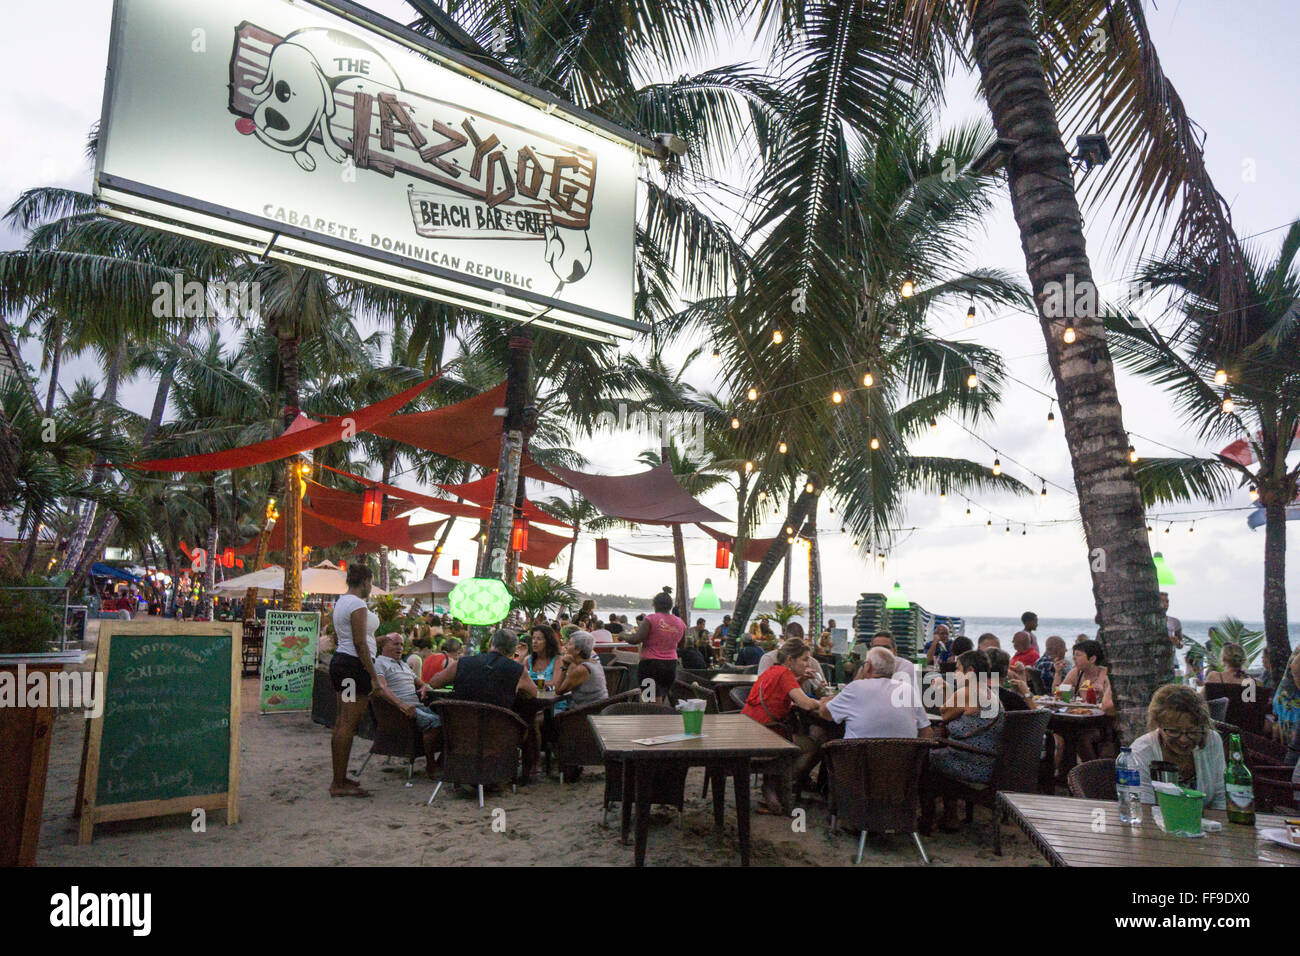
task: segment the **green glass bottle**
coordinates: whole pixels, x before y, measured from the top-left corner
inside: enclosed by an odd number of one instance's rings
[[[1255,822],[1255,803],[1253,793],[1252,776],[1242,757],[1242,747],[1239,735],[1233,734],[1230,739],[1230,752],[1225,774],[1227,818],[1231,823],[1254,826]]]

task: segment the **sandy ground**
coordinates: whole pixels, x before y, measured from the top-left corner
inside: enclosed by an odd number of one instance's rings
[[[472,791],[454,794],[444,787],[431,807],[425,805],[433,787],[420,760],[409,788],[404,767],[374,758],[360,780],[375,796],[367,800],[329,797],[329,732],[305,714],[258,716],[256,679],[243,680],[239,824],[226,827],[222,810],[209,813],[206,833],[193,833],[189,815],[98,825],[91,845],[79,846],[72,813],[85,720],[61,713],[54,727],[38,864],[66,866],[195,865],[489,865],[632,866],[633,848],[620,843],[616,811],[602,827],[603,773],[590,767],[576,785],[543,778],[528,787],[488,794],[481,810]],[[702,799],[703,770],[693,768],[687,782],[685,812],[655,808],[646,856],[648,865],[739,865],[733,796],[728,787],[725,829],[714,830],[711,795]],[[825,803],[806,797],[806,830],[798,833],[790,819],[753,815],[753,864],[769,866],[849,865],[856,850],[857,836],[842,832],[828,838]],[[1003,827],[1003,857],[993,856],[989,811],[977,808],[975,824],[957,834],[922,837],[933,865],[1046,865],[1015,826]],[[921,861],[909,836],[901,834],[869,837],[862,865],[913,866]],[[359,768],[370,742],[357,739],[351,766]]]

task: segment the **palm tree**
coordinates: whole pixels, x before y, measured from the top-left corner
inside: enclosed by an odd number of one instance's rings
[[[531,623],[535,615],[542,613],[553,607],[572,605],[577,599],[577,593],[572,587],[544,574],[539,574],[528,568],[524,573],[522,580],[510,587],[513,608],[523,610],[527,616],[527,620]]]
[[[1114,313],[1107,318],[1107,328],[1119,363],[1167,390],[1183,420],[1202,440],[1239,444],[1235,455],[1146,459],[1137,465],[1147,504],[1205,499],[1221,502],[1245,484],[1255,489],[1265,513],[1263,616],[1275,681],[1291,655],[1285,581],[1287,508],[1300,494],[1300,466],[1288,467],[1287,462],[1300,422],[1300,221],[1292,223],[1273,257],[1256,247],[1242,250],[1247,296],[1235,320],[1240,332],[1230,340],[1221,334],[1220,263],[1215,251],[1186,250],[1146,262],[1136,275],[1148,297],[1169,292],[1180,321],[1171,335],[1163,335],[1153,326]]]
[[[584,531],[597,534],[614,528],[627,526],[628,522],[601,514],[587,499],[575,492],[570,492],[569,498],[550,497],[535,502],[540,508],[559,520],[572,526],[569,563],[565,582],[567,586],[573,587],[575,555],[580,534]]]

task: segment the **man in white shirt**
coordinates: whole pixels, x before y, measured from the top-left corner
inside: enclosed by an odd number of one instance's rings
[[[915,665],[905,658],[897,656],[896,644],[890,632],[886,631],[881,631],[874,636],[871,643],[871,647],[881,647],[890,651],[895,658],[895,664],[893,672],[895,678],[905,680],[910,683],[915,683]]]
[[[420,693],[427,686],[418,681],[409,667],[400,658],[402,638],[398,632],[391,632],[379,638],[379,653],[374,662],[377,681],[376,693],[387,700],[408,716],[413,717],[419,730],[424,734],[441,725],[439,717],[420,701]]]
[[[910,682],[894,680],[896,656],[884,647],[871,647],[857,678],[832,698],[821,702],[820,708],[823,718],[845,724],[845,739],[874,738],[911,738],[932,736],[929,717],[921,706],[919,696]]]

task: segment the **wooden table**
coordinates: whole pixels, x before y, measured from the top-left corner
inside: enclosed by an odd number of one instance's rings
[[[1001,792],[997,801],[1053,866],[1300,866],[1300,851],[1276,846],[1258,835],[1257,829],[1284,826],[1282,817],[1257,812],[1255,829],[1227,823],[1224,810],[1205,810],[1204,817],[1224,823],[1223,830],[1197,839],[1167,835],[1153,822],[1151,805],[1143,806],[1143,825],[1134,828],[1119,821],[1117,804],[1113,801]],[[1099,809],[1105,828],[1098,832],[1095,822]],[[994,824],[998,826],[1002,813],[994,812]]]
[[[1063,743],[1056,783],[1065,786],[1068,773],[1078,761],[1078,736],[1090,730],[1098,730],[1105,734],[1113,725],[1110,717],[1100,711],[1090,714],[1067,714],[1064,707],[1052,707],[1048,727],[1050,734],[1060,734]],[[1068,706],[1081,706],[1076,703]]]
[[[709,679],[709,683],[718,686],[735,686],[756,683],[758,676],[753,673],[743,673],[725,672],[716,674]]]
[[[738,714],[704,714],[701,735],[687,740],[653,745],[635,744],[636,739],[682,733],[684,723],[679,715],[592,716],[588,718],[607,764],[617,762],[624,772],[621,835],[626,843],[634,803],[636,816],[634,861],[636,866],[644,866],[649,827],[653,778],[656,768],[703,766],[709,771],[713,791],[715,827],[723,827],[725,776],[732,775],[742,865],[750,865],[750,777],[753,758],[793,760],[799,752],[798,747],[755,721]]]

